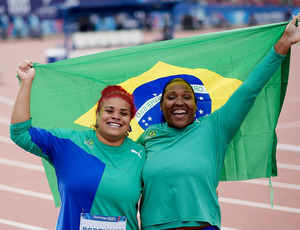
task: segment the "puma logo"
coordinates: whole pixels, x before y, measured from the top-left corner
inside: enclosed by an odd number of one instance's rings
[[[138,152],[132,149],[131,148],[131,152],[137,154],[139,157],[140,159],[141,157],[140,153],[143,151],[141,150]]]

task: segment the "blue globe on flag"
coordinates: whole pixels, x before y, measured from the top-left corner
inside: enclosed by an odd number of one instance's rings
[[[182,74],[178,75],[174,75],[157,79],[146,83],[138,87],[133,91],[134,101],[137,111],[135,118],[140,126],[144,129],[148,128],[151,125],[164,122],[163,117],[162,111],[160,111],[160,101],[162,94],[163,89],[167,83],[171,80],[175,78],[182,78],[188,82],[189,82],[193,89],[194,90],[197,102],[197,110],[195,115],[195,119],[200,117],[205,116],[211,113],[211,99],[201,80],[193,75]]]

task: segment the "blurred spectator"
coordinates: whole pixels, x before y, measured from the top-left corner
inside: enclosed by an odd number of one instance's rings
[[[41,39],[42,37],[42,33],[40,23],[40,21],[37,15],[33,14],[30,14],[28,18],[29,28],[29,34],[31,38],[37,38]]]
[[[115,14],[116,29],[116,30],[120,30],[124,29],[124,22],[126,21],[126,17],[125,14],[117,14],[116,16]]]
[[[291,20],[291,18],[292,14],[290,9],[289,9],[285,12],[284,19],[285,17],[285,21],[287,21]]]
[[[214,14],[213,12],[212,18],[214,26],[218,28],[229,27],[229,25],[226,19],[223,14],[219,12],[215,12]]]
[[[257,25],[257,21],[254,14],[252,13],[251,12],[248,22],[248,26],[253,26]]]
[[[171,22],[169,14],[165,14],[163,17],[163,21],[164,25],[163,23],[162,34],[162,40],[167,40],[172,39],[172,33]]]
[[[144,22],[146,30],[149,31],[151,31],[153,26],[153,20],[151,14],[148,14],[148,12],[145,16],[145,22]]]
[[[194,30],[193,19],[192,15],[188,14],[186,15],[184,15],[182,21],[182,26],[183,30],[193,30],[193,28]]]
[[[3,13],[2,15],[1,13],[0,20],[0,30],[1,38],[4,40],[8,39],[7,38],[7,32],[9,24],[9,16],[8,18],[7,14]]]
[[[113,16],[108,16],[104,18],[104,30],[115,30],[116,28],[116,24],[115,20]]]
[[[13,28],[15,37],[19,39],[22,37],[23,37],[23,31],[26,31],[26,26],[24,20],[24,19],[19,16],[15,16],[13,19]]]
[[[79,18],[78,21],[78,30],[81,32],[85,32],[94,30],[93,29],[93,27],[91,23],[90,24],[90,20],[89,17],[85,16],[83,16]]]
[[[94,31],[99,31],[103,29],[102,21],[98,14],[91,14],[90,17],[90,22],[92,25]]]
[[[203,29],[203,26],[205,18],[205,12],[203,8],[202,7],[198,7],[200,8],[197,8],[196,15],[196,21],[197,19],[199,29]]]

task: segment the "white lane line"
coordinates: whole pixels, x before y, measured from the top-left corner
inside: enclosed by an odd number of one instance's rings
[[[14,99],[13,99],[0,95],[0,102],[7,105],[13,106],[14,104]]]
[[[278,143],[277,145],[277,149],[282,150],[292,151],[296,152],[300,152],[300,146],[298,145],[292,145],[288,144]],[[13,144],[13,143],[10,139],[10,138],[4,136],[0,136],[0,142],[9,143],[9,144]],[[0,117],[0,123],[6,124],[9,125],[10,123],[10,119],[4,117]],[[300,126],[300,121],[299,123],[299,128]],[[294,127],[295,125],[295,124],[293,125]],[[290,125],[292,126],[292,124]]]
[[[230,198],[220,197],[219,200],[220,202],[250,207],[261,208],[272,210],[287,212],[295,213],[300,214],[300,210],[299,208],[295,208],[283,206],[275,205],[272,208],[270,204],[261,203],[257,202],[249,201],[234,199]],[[50,195],[42,193],[32,191],[13,187],[0,184],[0,190],[2,190],[8,192],[16,193],[17,194],[29,196],[53,201],[53,197]]]
[[[33,230],[48,230],[50,229],[42,228],[30,225],[17,222],[9,220],[3,219],[0,218],[0,224],[2,224],[10,226],[17,227],[22,229]],[[221,227],[221,230],[238,230],[238,229],[223,227]]]
[[[240,230],[238,229],[233,228],[223,227],[221,226],[221,230]]]
[[[8,137],[4,136],[0,136],[0,142],[8,144],[16,144]]]
[[[47,200],[49,200],[53,201],[53,199],[52,195],[49,195],[44,193],[36,192],[24,189],[22,189],[14,187],[1,184],[0,185],[0,190],[4,191],[18,194],[32,197],[39,198]]]
[[[37,165],[23,162],[19,161],[12,160],[4,158],[1,158],[0,156],[0,164],[3,164],[16,167],[22,168],[29,169],[34,171],[45,172],[44,169],[44,167],[42,166]]]
[[[292,95],[294,96],[290,96],[286,97],[284,101],[287,102],[296,102],[300,101],[300,95]]]
[[[30,225],[17,222],[9,220],[3,219],[0,218],[0,224],[2,224],[10,226],[17,227],[22,229],[33,230],[47,230],[49,229],[43,228],[42,228]]]
[[[236,228],[230,228],[222,227],[221,225],[221,230],[240,230]]]
[[[294,145],[278,143],[277,145],[277,149],[280,150],[284,150],[296,152],[300,152],[300,146],[298,145]],[[9,137],[4,136],[0,136],[0,142],[11,144],[14,144]],[[1,116],[0,118],[0,124],[1,122]],[[9,124],[9,123],[10,122],[6,123]]]
[[[223,203],[227,203],[232,204],[245,206],[258,208],[262,208],[272,210],[287,212],[295,213],[300,214],[300,210],[299,208],[295,208],[283,206],[275,205],[272,208],[270,204],[261,203],[257,202],[249,201],[235,199],[229,198],[221,197],[220,196],[219,201]]]
[[[300,190],[300,185],[294,184],[285,183],[279,182],[275,182],[273,181],[271,182],[273,187],[284,188],[289,189]],[[269,186],[269,181],[265,180],[257,179],[252,180],[240,181],[240,182],[244,183],[260,185]]]
[[[277,149],[282,150],[292,151],[296,152],[300,152],[300,146],[298,145],[294,145],[286,144],[278,143],[277,145]]]
[[[0,164],[3,164],[11,166],[23,168],[35,171],[44,172],[44,167],[42,166],[37,165],[29,163],[27,163],[19,161],[12,160],[0,157]],[[285,183],[277,182],[272,182],[272,185],[275,187],[288,188],[293,189],[300,190],[300,185],[289,184]],[[300,166],[298,165],[289,164],[283,163],[277,163],[278,168],[288,169],[293,170],[300,171]],[[268,183],[270,182],[257,179],[252,179],[254,180],[240,181],[241,182],[250,183],[255,184],[268,185]]]
[[[289,164],[285,163],[277,163],[278,168],[280,168],[292,170],[300,171],[300,165]]]
[[[278,123],[276,127],[276,130],[282,129],[295,128],[299,128],[300,126],[300,122],[296,121],[297,122],[288,122]]]
[[[0,123],[8,125],[10,124],[10,119],[4,117],[0,117]]]
[[[299,208],[295,208],[283,206],[275,205],[274,204],[273,209],[270,204],[249,201],[234,199],[230,198],[220,197],[219,200],[220,202],[233,204],[245,206],[260,208],[263,208],[273,210],[288,212],[296,213],[300,214],[300,210]],[[32,197],[44,199],[53,201],[53,197],[50,195],[42,193],[32,191],[13,187],[11,186],[1,185],[0,183],[0,190],[7,191],[5,192],[10,192],[22,195],[30,196]]]
[[[279,150],[283,150],[296,152],[300,152],[300,146],[298,145],[293,145],[278,143],[277,145],[277,149]],[[0,142],[6,143],[9,144],[14,144],[14,142],[8,137],[4,136],[0,136]]]

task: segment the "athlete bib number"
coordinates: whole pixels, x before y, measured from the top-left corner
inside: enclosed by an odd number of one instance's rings
[[[80,230],[126,230],[126,226],[127,218],[126,216],[105,216],[95,215],[87,213],[81,213],[80,222]]]

